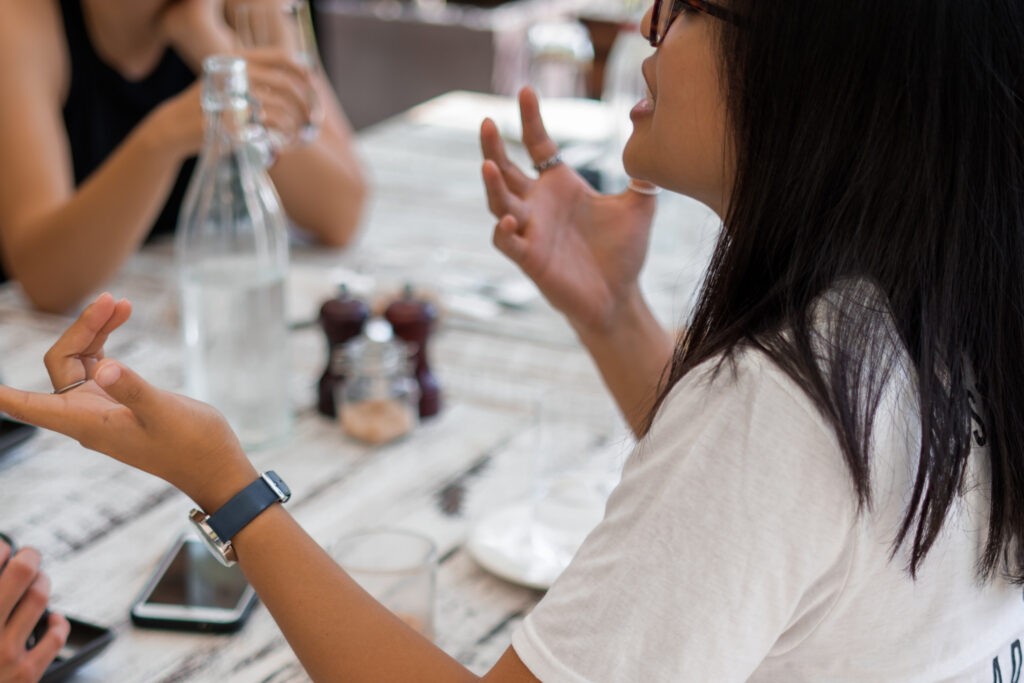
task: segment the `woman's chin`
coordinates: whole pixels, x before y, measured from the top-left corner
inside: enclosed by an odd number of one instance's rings
[[[633,178],[647,180],[645,170],[648,165],[644,163],[645,159],[633,134],[627,141],[624,147],[622,155],[623,166],[627,174]]]
[[[662,183],[655,178],[656,174],[652,172],[650,163],[644,163],[645,159],[642,156],[631,154],[628,144],[623,153],[623,167],[627,175],[633,179],[649,182],[662,187]]]

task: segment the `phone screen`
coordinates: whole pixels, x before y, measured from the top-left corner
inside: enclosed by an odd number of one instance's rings
[[[25,427],[24,423],[21,423],[8,418],[0,418],[0,437],[9,435],[23,430]]]
[[[13,420],[5,415],[0,414],[0,453],[1,453],[21,443],[33,435],[37,428],[28,424]]]
[[[227,567],[219,562],[202,543],[191,539],[182,543],[162,576],[145,599],[146,603],[229,609],[236,608],[249,585],[238,566]]]

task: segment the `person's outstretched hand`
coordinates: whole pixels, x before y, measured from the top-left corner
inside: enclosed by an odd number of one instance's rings
[[[481,144],[485,159],[482,170],[490,210],[499,220],[493,234],[494,244],[530,277],[554,307],[562,312],[576,329],[597,333],[613,325],[623,304],[638,292],[637,279],[646,255],[650,226],[655,207],[654,197],[629,190],[617,195],[603,195],[593,190],[582,177],[562,163],[541,173],[539,178],[531,178],[509,160],[495,123],[487,118],[481,126]],[[550,159],[558,148],[548,135],[540,115],[537,95],[527,87],[518,95],[522,120],[523,142],[534,164]]]
[[[104,358],[103,345],[109,335],[130,317],[130,303],[126,300],[116,301],[106,293],[90,304],[47,353],[44,360],[53,385],[57,391],[86,379],[83,384],[60,394],[29,393],[0,385],[0,409],[17,419],[66,434],[84,446],[159,477],[176,486],[206,510],[215,510],[257,475],[223,416],[209,405],[152,386],[133,371],[118,362]]]

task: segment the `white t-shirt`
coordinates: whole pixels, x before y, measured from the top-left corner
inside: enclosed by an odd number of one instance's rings
[[[891,382],[873,430],[872,505],[858,515],[854,487],[834,433],[804,393],[762,353],[748,350],[737,355],[734,374],[727,363],[714,377],[708,363],[683,377],[664,403],[649,436],[631,456],[601,524],[592,532],[567,570],[513,636],[513,647],[526,666],[544,683],[597,681],[674,682],[936,682],[940,681],[1015,682],[1021,677],[1024,606],[1021,589],[999,578],[981,586],[974,570],[985,540],[989,491],[983,447],[975,443],[966,495],[956,504],[914,581],[907,572],[904,548],[890,561],[891,547],[909,500],[917,460],[916,405],[906,377]]]

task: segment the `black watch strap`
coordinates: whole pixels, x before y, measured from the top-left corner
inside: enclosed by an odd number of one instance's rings
[[[207,518],[207,523],[221,541],[226,544],[242,529],[264,510],[273,504],[279,502],[284,503],[291,497],[290,489],[274,471],[267,471],[237,494],[218,510]]]

